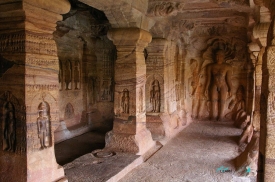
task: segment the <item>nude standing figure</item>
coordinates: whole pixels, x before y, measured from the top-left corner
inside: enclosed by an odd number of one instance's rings
[[[217,119],[217,121],[221,121],[223,117],[225,106],[225,102],[227,98],[227,97],[231,97],[232,81],[231,82],[232,71],[232,66],[224,62],[225,58],[225,54],[223,50],[218,50],[215,55],[215,58],[216,62],[209,65],[208,64],[207,71],[207,79],[205,87],[205,94],[207,97],[209,93],[211,103],[210,114],[210,119]],[[210,93],[207,92],[209,91]]]

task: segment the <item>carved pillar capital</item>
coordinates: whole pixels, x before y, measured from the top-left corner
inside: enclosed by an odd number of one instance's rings
[[[58,14],[64,14],[69,12],[70,10],[70,2],[67,0],[60,0],[56,1],[54,0],[50,0],[44,1],[46,0],[23,0],[24,3],[26,3],[30,4],[39,8],[42,8],[48,11]]]
[[[270,24],[271,23],[266,22],[268,23],[260,23],[256,25],[255,26],[253,29],[253,35],[254,37],[259,39],[259,40],[262,45],[262,46],[266,46],[267,44],[267,34]]]
[[[150,42],[152,41],[152,37],[150,33],[147,31],[137,28],[115,28],[117,29],[113,29],[109,30],[107,35],[110,40],[112,40],[115,45],[116,45],[118,52],[125,51],[129,51],[135,48],[135,51],[139,52],[143,52],[145,47],[147,47]]]

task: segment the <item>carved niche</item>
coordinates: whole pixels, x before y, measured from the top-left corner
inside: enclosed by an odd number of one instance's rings
[[[115,48],[111,41],[107,39],[107,36],[96,42],[97,52],[96,50],[97,62],[97,66],[96,64],[97,70],[97,78],[96,83],[97,81],[97,88],[96,86],[97,92],[97,101],[100,102],[108,102],[113,101],[114,93],[114,62],[116,57],[116,53]]]
[[[100,86],[99,101],[113,101],[113,97],[114,91],[113,93],[114,87],[113,83],[114,67],[114,54],[113,50],[104,50],[103,53],[103,59],[101,65],[101,71],[100,76],[101,74],[100,81]]]
[[[164,88],[163,77],[158,74],[153,74],[155,75],[151,75],[147,78],[146,85],[145,90],[146,88],[146,112],[149,113],[156,113],[163,112],[164,110]]]
[[[26,150],[25,145],[26,141],[26,137],[24,135],[24,130],[26,130],[26,128],[22,125],[22,121],[25,121],[25,108],[21,105],[16,97],[11,94],[11,92],[7,91],[5,93],[1,95],[0,100],[0,105],[2,109],[1,108],[2,111],[0,115],[1,121],[0,129],[1,137],[0,135],[1,140],[0,142],[2,150],[12,152],[21,153],[21,154],[25,152]]]
[[[64,119],[70,119],[75,117],[74,109],[72,104],[70,103],[68,103],[65,108]]]

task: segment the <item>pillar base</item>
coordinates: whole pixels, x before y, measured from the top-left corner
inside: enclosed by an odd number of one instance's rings
[[[152,133],[153,139],[159,141],[163,144],[167,141],[168,141],[175,136],[186,127],[189,123],[185,113],[182,109],[171,114],[165,113],[147,113],[146,116],[146,123],[147,127],[150,131]]]
[[[28,177],[27,181],[30,182],[34,182],[38,181],[43,182],[54,181],[58,181],[66,179],[63,167],[56,163],[54,151],[53,147],[45,149],[44,149],[39,152],[35,152],[31,154],[28,158],[28,166],[27,171]]]
[[[134,153],[137,155],[142,155],[154,146],[157,144],[153,141],[151,134],[147,129],[144,129],[135,134],[116,133],[113,131],[108,132],[105,137],[106,144],[106,148],[116,151]]]

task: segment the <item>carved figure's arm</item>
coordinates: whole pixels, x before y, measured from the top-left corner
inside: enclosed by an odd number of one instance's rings
[[[208,94],[208,91],[211,79],[211,68],[209,64],[206,69],[206,82],[204,90],[205,96],[209,95]]]
[[[232,84],[232,68],[229,64],[226,76],[226,80],[228,87],[228,89],[229,97],[231,97],[232,93],[231,94]]]

